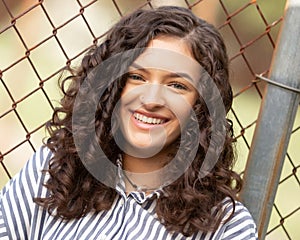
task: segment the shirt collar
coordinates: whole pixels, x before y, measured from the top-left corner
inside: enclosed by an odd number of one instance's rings
[[[128,193],[128,196],[126,193],[124,177],[125,178],[123,171],[122,164],[122,162],[119,157],[117,161],[118,175],[118,180],[116,185],[116,189],[117,191],[122,197],[126,198],[131,197],[135,199],[135,201],[141,204],[147,201],[148,200],[155,198],[159,198],[162,194],[163,193],[163,189],[160,188],[153,191],[149,194],[147,194],[143,191],[133,191]]]

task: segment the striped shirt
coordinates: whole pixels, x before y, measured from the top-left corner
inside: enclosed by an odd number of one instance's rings
[[[146,196],[145,194],[136,192],[126,195],[123,187],[117,187],[118,194],[112,205],[111,209],[107,211],[102,211],[98,213],[92,212],[79,219],[65,220],[55,218],[44,209],[33,202],[33,197],[45,197],[50,193],[43,185],[47,179],[48,175],[41,172],[42,169],[46,169],[51,158],[52,154],[48,148],[42,148],[36,152],[23,168],[1,191],[0,208],[0,240],[14,239],[28,239],[32,240],[37,239],[61,240],[90,239],[138,240],[193,239],[226,239],[230,240],[257,239],[257,233],[255,224],[248,210],[239,202],[236,203],[236,207],[234,215],[228,222],[220,224],[219,228],[214,232],[205,233],[199,232],[189,237],[185,237],[180,233],[169,232],[165,227],[158,219],[155,211],[156,199],[160,194],[158,191]],[[231,213],[232,205],[228,198],[223,201],[227,216]]]

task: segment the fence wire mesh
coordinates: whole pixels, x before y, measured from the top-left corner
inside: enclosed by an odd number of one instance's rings
[[[47,136],[43,125],[50,119],[53,108],[58,105],[60,97],[57,82],[64,69],[72,66],[76,66],[86,51],[95,44],[99,44],[109,28],[122,16],[138,8],[150,8],[162,5],[175,5],[187,7],[197,15],[218,27],[225,40],[230,58],[231,66],[231,80],[234,91],[234,102],[230,115],[234,123],[237,142],[238,161],[236,167],[239,172],[243,174],[263,94],[264,83],[256,78],[256,74],[268,74],[274,48],[279,30],[284,14],[285,0],[277,0],[276,4],[271,0],[176,0],[172,1],[144,0],[127,1],[123,0],[67,0],[63,1],[53,0],[26,0],[18,1],[0,0],[0,112],[0,188],[19,171],[29,157],[41,144],[42,139]],[[300,126],[300,116],[298,112],[288,149],[269,225],[266,239],[300,239],[300,232],[297,228],[300,221],[300,177],[299,173],[300,161],[299,156]]]

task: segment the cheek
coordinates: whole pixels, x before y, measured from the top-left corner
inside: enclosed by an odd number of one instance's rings
[[[180,96],[171,98],[169,101],[169,105],[172,110],[172,111],[176,113],[176,115],[185,115],[183,116],[189,115],[191,110],[193,110],[193,106],[195,105],[197,98],[196,94],[191,94],[189,95],[184,97]]]
[[[133,94],[129,94],[131,89],[126,86],[122,89],[121,96],[118,103],[117,104],[117,112],[118,116],[116,116],[118,122],[121,123],[121,126],[124,126],[124,122],[128,122],[129,115],[128,110],[129,112],[129,106],[131,106],[136,96],[133,96]]]
[[[191,105],[187,104],[183,104],[181,100],[181,102],[177,102],[175,100],[170,108],[173,113],[179,122],[180,125],[185,125],[186,121],[190,118],[191,112],[193,109]]]
[[[122,90],[121,94],[121,98],[128,93],[129,89],[128,88],[128,84],[125,84],[125,85]]]
[[[135,88],[135,87],[130,86],[126,85],[123,89],[121,93],[121,99],[120,97],[121,106],[125,106],[136,101],[136,100],[139,96],[138,90],[137,92]]]

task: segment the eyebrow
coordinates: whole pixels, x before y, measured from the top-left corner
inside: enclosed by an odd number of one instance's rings
[[[194,82],[194,79],[188,74],[184,72],[171,72],[167,75],[172,78],[176,78],[180,77],[188,79],[192,82]],[[137,69],[138,70],[145,71],[143,72],[149,73],[149,71],[147,69],[140,65],[135,63],[132,63],[130,67],[133,67]]]

